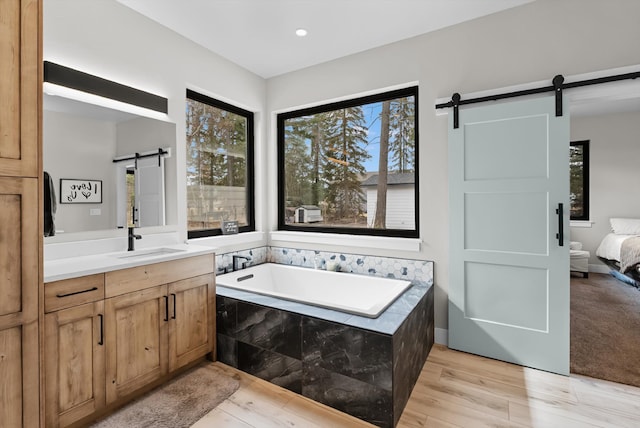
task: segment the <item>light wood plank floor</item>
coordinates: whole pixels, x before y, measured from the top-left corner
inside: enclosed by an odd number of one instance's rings
[[[431,352],[398,425],[399,428],[444,427],[542,427],[546,428],[595,427],[640,427],[640,388],[574,375],[566,377],[450,350],[443,346],[435,345]],[[222,368],[240,376],[241,386],[232,396],[191,427],[193,428],[346,427],[371,427],[371,425],[217,362]]]

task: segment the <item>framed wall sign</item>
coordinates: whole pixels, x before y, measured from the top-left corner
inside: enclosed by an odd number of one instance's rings
[[[83,203],[98,204],[102,203],[102,180],[78,179],[60,179],[60,204],[78,204]]]
[[[237,234],[239,230],[238,223],[238,221],[222,221],[222,227],[221,225],[222,234],[225,235]]]

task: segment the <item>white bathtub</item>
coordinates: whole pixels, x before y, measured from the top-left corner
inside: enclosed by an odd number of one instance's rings
[[[295,301],[373,318],[377,317],[384,310],[411,285],[410,281],[336,272],[269,263],[266,263],[237,271],[216,276],[217,285]]]

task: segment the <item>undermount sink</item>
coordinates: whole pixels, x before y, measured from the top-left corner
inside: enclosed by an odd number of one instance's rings
[[[183,252],[186,250],[181,249],[167,248],[164,247],[160,248],[156,248],[141,250],[132,251],[124,253],[120,253],[113,256],[119,259],[129,259],[147,257],[158,256],[177,253]]]

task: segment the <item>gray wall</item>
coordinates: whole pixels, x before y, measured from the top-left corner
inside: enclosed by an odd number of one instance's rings
[[[72,0],[44,1],[44,58],[168,97],[170,120],[176,123],[177,147],[177,212],[181,236],[186,238],[185,119],[185,87],[189,87],[256,112],[257,158],[257,223],[259,230],[272,231],[277,223],[275,112],[409,83],[419,83],[420,159],[420,225],[422,248],[419,252],[371,248],[365,250],[371,255],[435,260],[435,323],[437,328],[447,329],[448,250],[447,118],[435,115],[433,107],[436,99],[449,96],[454,92],[466,93],[543,80],[549,81],[556,74],[570,75],[639,64],[637,42],[640,38],[640,2],[635,0],[542,0],[438,31],[291,73],[265,80],[187,40],[113,1],[80,2]],[[362,253],[360,246],[278,242],[278,245]],[[246,247],[257,247],[267,243],[249,242]]]
[[[604,266],[595,256],[595,252],[603,237],[610,232],[609,217],[640,218],[640,112],[633,113],[621,113],[599,116],[571,118],[571,137],[573,141],[590,140],[590,219],[593,223],[591,228],[571,227],[571,239],[582,242],[584,249],[590,251],[591,255],[589,263]]]
[[[56,230],[70,233],[115,228],[115,198],[116,192],[114,183],[115,169],[112,162],[116,148],[116,122],[97,120],[51,111],[43,111],[43,166],[53,179],[58,204],[55,219]],[[60,182],[60,178],[103,180],[102,204],[60,204]],[[89,209],[100,209],[102,214],[91,216]]]
[[[165,158],[165,219],[167,225],[177,225],[177,176],[176,153],[176,124],[147,118],[139,118],[124,122],[120,122],[117,127],[117,139],[116,156],[122,156],[152,151],[157,151],[158,148],[170,148],[171,156]]]
[[[268,112],[280,111],[410,82],[419,82],[420,164],[420,230],[423,243],[420,253],[372,249],[367,251],[372,254],[433,260],[435,264],[435,323],[437,328],[447,329],[447,295],[449,287],[448,238],[447,117],[435,115],[433,107],[436,99],[449,96],[455,92],[466,93],[543,80],[550,81],[555,74],[571,75],[637,64],[640,60],[637,43],[640,38],[640,2],[629,0],[539,0],[529,4],[438,31],[295,72],[269,79],[267,89]],[[275,202],[276,164],[274,154],[270,159],[270,200]],[[269,153],[275,153],[275,120],[269,122]],[[269,208],[269,226],[276,227],[276,208],[273,202]],[[291,242],[277,244],[297,247],[309,245]],[[348,247],[340,250],[350,252],[362,251]]]
[[[168,98],[168,120],[175,124],[176,142],[176,194],[170,196],[175,202],[179,241],[186,239],[186,185],[185,110],[186,88],[193,89],[205,94],[255,112],[257,171],[257,177],[264,173],[263,169],[264,121],[266,83],[264,79],[143,16],[114,0],[79,1],[75,0],[45,0],[43,16],[43,56],[46,60],[77,69]],[[259,207],[264,193],[265,180],[258,180],[257,197]],[[262,228],[263,215],[258,211],[256,222]],[[256,246],[267,243],[255,242]]]

